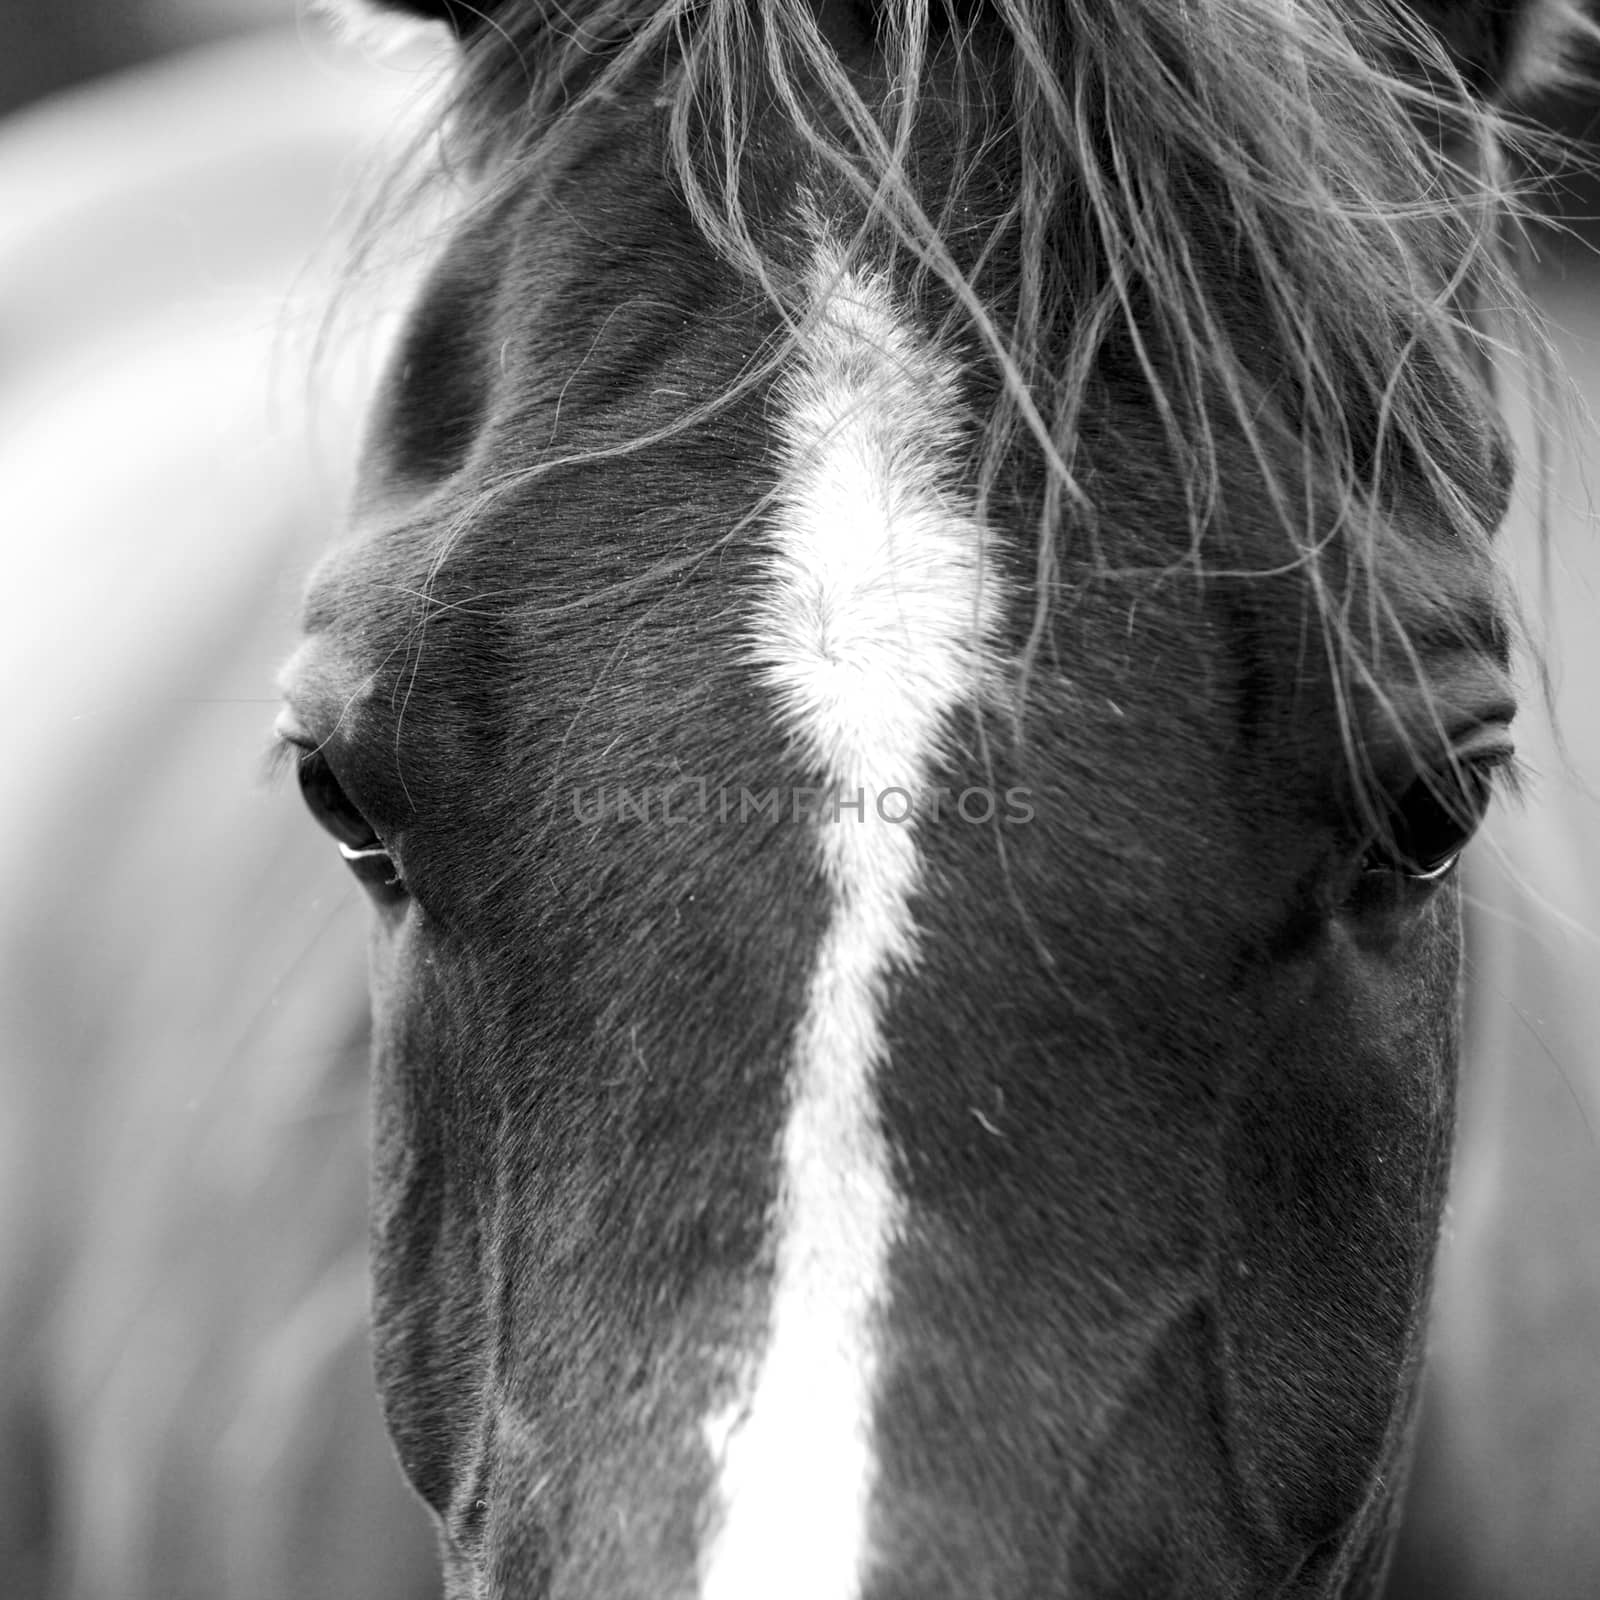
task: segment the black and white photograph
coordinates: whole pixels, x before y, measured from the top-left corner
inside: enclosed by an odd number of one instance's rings
[[[0,643],[9,757],[0,761],[0,1600],[1598,1600],[1600,1552],[1600,6],[1594,0],[0,0]]]

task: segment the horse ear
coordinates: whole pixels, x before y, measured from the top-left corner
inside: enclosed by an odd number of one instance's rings
[[[1582,0],[1410,0],[1414,10],[1429,24],[1446,46],[1468,85],[1485,99],[1503,104],[1560,83],[1579,38],[1596,38],[1596,24],[1586,16]]]

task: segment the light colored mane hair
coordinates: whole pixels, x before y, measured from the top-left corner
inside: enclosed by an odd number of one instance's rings
[[[975,489],[986,501],[1018,447],[1035,449],[1046,468],[1036,536],[1037,608],[1027,661],[1043,638],[1069,523],[1093,541],[1095,504],[1081,473],[1084,427],[1109,348],[1142,379],[1184,478],[1192,562],[1205,563],[1214,510],[1231,482],[1220,466],[1219,439],[1242,435],[1286,536],[1280,571],[1303,565],[1319,598],[1330,641],[1357,673],[1388,613],[1380,581],[1361,586],[1375,613],[1353,623],[1351,593],[1329,593],[1319,555],[1337,540],[1345,570],[1377,575],[1397,489],[1429,498],[1464,539],[1487,541],[1473,492],[1495,473],[1477,417],[1493,411],[1490,374],[1501,332],[1534,326],[1510,263],[1525,201],[1514,158],[1530,137],[1471,85],[1434,32],[1395,0],[894,0],[879,6],[882,80],[863,90],[828,43],[809,0],[604,0],[582,5],[540,1],[503,8],[469,47],[445,143],[456,164],[508,185],[560,156],[591,110],[636,95],[666,108],[675,175],[708,242],[778,304],[792,329],[805,317],[776,251],[750,212],[748,181],[759,119],[786,118],[822,172],[858,195],[867,233],[909,252],[920,281],[938,291],[946,335],[964,337],[994,365],[1001,401],[983,423]],[[948,245],[950,210],[981,163],[1010,147],[1017,183],[969,261],[1008,262],[1013,281],[1003,298],[987,292],[987,271],[962,271]],[[945,192],[920,191],[909,158],[920,119],[940,115],[955,147]],[[1565,0],[1549,16],[1580,27]]]

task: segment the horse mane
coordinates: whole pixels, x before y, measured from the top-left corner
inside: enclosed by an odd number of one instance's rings
[[[1044,463],[1035,545],[1036,609],[1023,675],[1042,641],[1058,582],[1065,522],[1093,530],[1095,503],[1083,445],[1093,397],[1112,353],[1153,404],[1186,489],[1193,565],[1214,572],[1207,535],[1229,480],[1220,462],[1224,434],[1242,436],[1287,540],[1279,570],[1306,570],[1331,644],[1376,689],[1361,661],[1395,618],[1378,582],[1363,586],[1370,615],[1355,627],[1348,582],[1329,588],[1318,557],[1337,543],[1345,571],[1377,572],[1397,496],[1424,493],[1450,529],[1487,548],[1484,485],[1505,479],[1499,431],[1463,424],[1495,413],[1490,372],[1508,329],[1535,326],[1514,269],[1517,222],[1529,213],[1515,158],[1532,138],[1409,7],[1381,0],[896,0],[871,6],[882,72],[862,89],[824,30],[815,0],[598,0],[503,5],[469,42],[447,124],[447,163],[507,185],[561,156],[593,111],[644,95],[666,112],[675,177],[707,242],[777,304],[792,330],[806,317],[753,205],[750,173],[777,114],[826,179],[859,200],[857,240],[887,236],[949,307],[941,332],[969,338],[997,375],[998,402],[982,424],[976,487],[980,512],[1020,444]],[[1014,190],[980,225],[987,235],[958,262],[947,223],[974,175],[1003,143],[1014,151]],[[956,150],[941,192],[927,193],[909,155],[920,118],[944,115]],[[1012,289],[997,296],[984,275],[1004,261]],[[1594,31],[1558,0],[1563,26]]]

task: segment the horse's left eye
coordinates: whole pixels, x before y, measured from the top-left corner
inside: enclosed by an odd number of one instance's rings
[[[1398,875],[1424,884],[1445,878],[1481,824],[1492,796],[1494,771],[1500,762],[1479,760],[1455,763],[1450,769],[1420,775],[1387,805],[1380,834],[1369,844],[1363,863],[1364,871]]]
[[[391,854],[384,841],[340,783],[325,756],[318,749],[303,749],[298,760],[298,781],[305,803],[318,824],[337,841],[342,857],[356,869],[359,876],[389,888],[399,887],[398,874]]]

